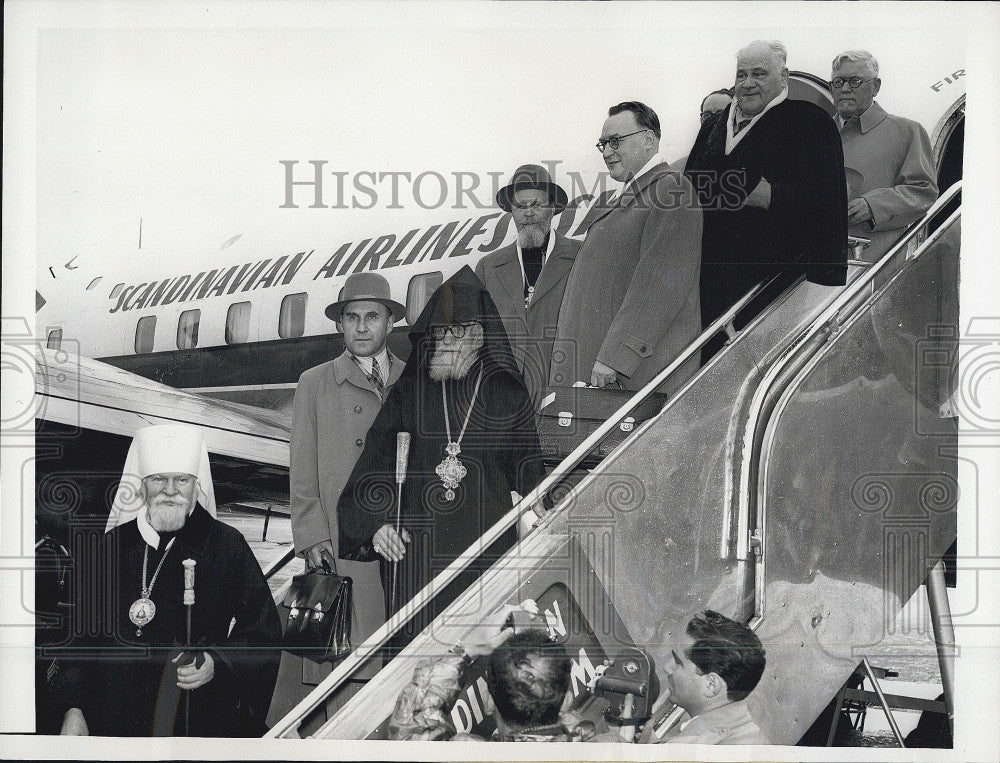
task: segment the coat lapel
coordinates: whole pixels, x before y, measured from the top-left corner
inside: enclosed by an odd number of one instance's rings
[[[512,305],[516,310],[516,314],[524,319],[524,288],[523,277],[520,263],[517,253],[516,245],[512,245],[507,253],[495,266],[497,275]]]
[[[552,235],[556,236],[552,251],[546,260],[536,282],[531,307],[535,307],[546,293],[556,286],[571,268],[575,261],[576,256],[575,251],[566,245],[566,240],[554,231]]]

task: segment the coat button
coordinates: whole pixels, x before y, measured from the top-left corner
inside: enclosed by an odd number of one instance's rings
[[[354,407],[354,411],[357,413],[361,413],[362,411],[362,407],[359,405]]]
[[[639,349],[640,351],[640,353],[644,353],[648,351],[648,349],[646,345],[641,345]]]
[[[363,440],[359,438],[359,439],[356,440],[356,446],[358,447],[362,447],[363,445]]]

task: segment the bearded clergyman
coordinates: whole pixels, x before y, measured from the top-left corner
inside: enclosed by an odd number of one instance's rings
[[[387,616],[404,605],[513,507],[511,503],[539,483],[543,473],[532,403],[512,354],[498,312],[486,288],[469,267],[464,267],[436,290],[410,330],[411,354],[400,380],[392,387],[368,434],[364,450],[338,503],[340,557],[381,560]],[[396,645],[407,642],[513,544],[517,533],[512,527],[409,624]],[[395,481],[397,434],[401,432],[411,433],[411,444],[398,519]]]
[[[108,530],[92,553],[78,557],[73,644],[61,650],[51,688],[63,715],[63,735],[139,736],[261,736],[266,730],[264,722],[279,665],[281,628],[277,610],[259,565],[241,532],[215,519],[215,499],[207,452],[200,429],[186,425],[172,424],[149,426],[136,432],[108,521]]]

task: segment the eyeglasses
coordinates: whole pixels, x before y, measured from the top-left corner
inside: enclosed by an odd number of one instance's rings
[[[610,146],[612,150],[617,150],[622,139],[647,131],[650,128],[644,128],[634,132],[624,135],[611,137],[606,140],[602,139],[597,142],[596,145],[597,149],[602,153],[604,152],[606,146]]]
[[[511,207],[521,211],[528,209],[544,209],[552,206],[551,201],[545,201],[533,200],[529,202],[519,202],[515,200],[511,200]]]
[[[703,123],[713,116],[727,109],[725,108],[712,111],[702,111],[700,115],[701,121]]]
[[[874,78],[864,79],[857,76],[848,78],[840,77],[834,78],[829,84],[834,88],[841,88],[846,82],[851,88],[856,89],[862,84],[873,81]]]
[[[430,332],[433,339],[438,341],[444,339],[445,335],[450,332],[456,339],[462,339],[466,334],[468,329],[476,325],[476,322],[470,322],[461,324],[439,325],[431,326]]]

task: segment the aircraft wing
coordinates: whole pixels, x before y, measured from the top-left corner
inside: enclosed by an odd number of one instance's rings
[[[140,427],[163,423],[186,423],[203,429],[209,453],[272,466],[288,468],[289,464],[290,417],[276,412],[201,396],[172,388],[98,361],[74,355],[70,352],[38,347],[36,355],[36,418],[66,427],[131,437]]]

